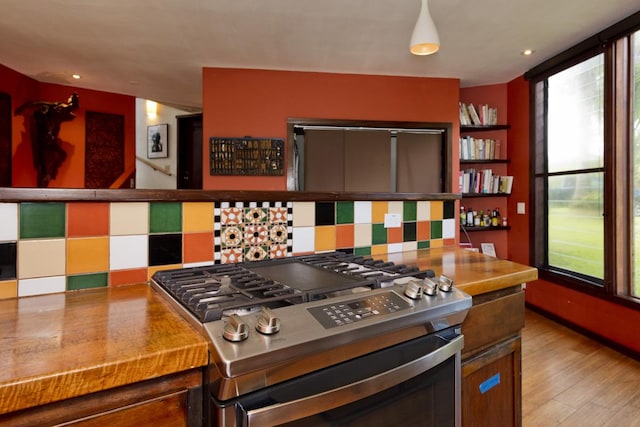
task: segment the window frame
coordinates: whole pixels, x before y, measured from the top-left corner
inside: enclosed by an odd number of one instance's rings
[[[640,30],[640,11],[540,65],[525,74],[530,83],[530,131],[531,187],[530,204],[532,213],[530,250],[531,264],[539,268],[539,277],[606,299],[625,302],[637,309],[640,298],[631,296],[632,280],[633,276],[631,210],[633,203],[631,132],[632,125],[633,77],[631,54],[633,33]],[[546,138],[547,116],[547,79],[551,76],[600,54],[604,54],[604,214],[604,279],[601,283],[578,273],[551,267],[547,263],[548,244],[547,240],[548,196],[545,179],[551,175],[547,169],[547,142]]]

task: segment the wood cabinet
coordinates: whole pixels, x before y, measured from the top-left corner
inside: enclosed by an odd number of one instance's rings
[[[467,427],[502,426],[521,426],[521,343],[520,332],[524,324],[524,293],[520,286],[510,288],[473,297],[473,305],[462,326],[462,331],[465,337],[465,344],[462,355],[462,424]]]
[[[73,398],[19,411],[0,415],[0,425],[15,426],[56,425],[86,426],[97,427],[103,426],[134,427],[152,426],[157,427],[170,427],[179,426],[194,427],[203,425],[203,404],[202,381],[203,377],[201,368],[189,371]]]

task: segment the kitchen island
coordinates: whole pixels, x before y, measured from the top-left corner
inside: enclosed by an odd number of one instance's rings
[[[207,342],[146,284],[131,285],[4,300],[0,300],[0,326],[3,331],[3,344],[0,350],[0,424],[27,425],[72,421],[124,425],[161,425],[167,410],[174,420],[181,419],[184,425],[199,414],[193,403],[201,398],[202,367],[208,363]],[[463,423],[469,424],[471,410],[474,417],[474,425],[490,425],[492,420],[501,420],[500,425],[509,425],[508,415],[516,426],[520,420],[520,332],[524,317],[523,283],[536,279],[538,272],[533,268],[451,246],[381,256],[393,262],[417,265],[451,277],[457,286],[473,296],[473,306],[463,325],[465,344],[463,352]]]

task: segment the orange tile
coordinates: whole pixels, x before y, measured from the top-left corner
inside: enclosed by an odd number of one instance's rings
[[[182,204],[183,212],[183,232],[187,233],[198,232],[213,231],[214,223],[214,204],[211,202],[186,202]]]
[[[214,254],[213,255],[214,247],[213,234],[209,232],[210,233],[184,233],[183,238],[184,256],[183,263],[191,263],[208,261],[212,261]]]
[[[174,264],[172,265],[167,265],[148,267],[147,272],[147,280],[150,280],[154,273],[158,271],[161,271],[175,269],[179,269],[183,267],[182,264]]]
[[[354,248],[354,224],[348,224],[346,225],[340,225],[336,227],[336,248]]]
[[[384,223],[384,216],[388,211],[388,202],[384,201],[372,201],[372,223]]]
[[[431,221],[432,220],[442,220],[443,218],[443,202],[441,201],[431,201],[430,206]]]
[[[443,239],[443,243],[445,246],[454,245],[456,244],[456,239]]]
[[[388,247],[385,243],[384,245],[375,245],[371,246],[371,255],[380,255],[387,254],[388,252]]]
[[[444,245],[444,243],[442,239],[432,239],[430,242],[430,248],[436,248],[443,247]]]
[[[0,299],[14,298],[18,296],[18,288],[16,280],[11,280],[5,281],[0,282]]]
[[[336,249],[336,226],[319,226],[315,228],[315,251],[328,251]]]
[[[67,239],[67,253],[66,266],[67,274],[89,273],[100,272],[109,270],[109,237],[84,238],[75,238]]]
[[[395,227],[391,228],[387,228],[387,243],[391,244],[396,243],[402,243],[403,241],[403,228],[401,227]]]
[[[109,285],[114,286],[131,284],[140,283],[145,283],[147,280],[147,268],[138,268],[140,269],[125,270],[111,271],[109,275]]]
[[[416,234],[417,241],[423,241],[430,240],[430,221],[417,221],[417,225]]]
[[[109,236],[109,203],[89,203],[71,202],[67,204],[67,237]]]

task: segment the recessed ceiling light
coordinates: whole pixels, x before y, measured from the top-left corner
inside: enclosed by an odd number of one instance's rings
[[[525,56],[529,56],[533,54],[535,51],[531,49],[526,49],[521,52],[521,54]]]
[[[72,75],[73,79],[77,79],[76,80],[80,79],[80,75],[78,74],[74,74]]]

